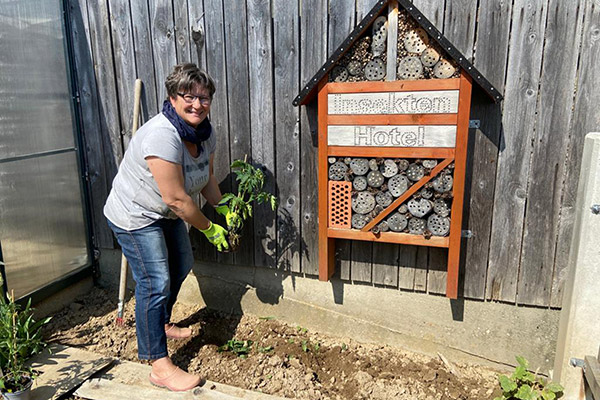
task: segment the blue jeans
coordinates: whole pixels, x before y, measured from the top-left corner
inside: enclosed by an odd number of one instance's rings
[[[184,280],[190,271],[194,262],[192,249],[187,230],[184,223],[181,219],[161,219],[146,227],[130,231],[126,231],[107,221],[122,248],[123,253],[127,259],[136,284],[135,294],[136,302],[135,308],[138,355],[139,359],[152,360],[168,356],[164,325],[170,322],[172,308]]]

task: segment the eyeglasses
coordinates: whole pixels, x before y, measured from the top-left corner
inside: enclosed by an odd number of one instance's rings
[[[176,93],[183,98],[186,103],[191,104],[197,99],[198,99],[201,104],[205,106],[210,105],[212,101],[211,97],[198,96],[190,94]]]

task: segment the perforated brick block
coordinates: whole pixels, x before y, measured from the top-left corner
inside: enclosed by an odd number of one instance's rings
[[[329,222],[328,226],[332,228],[340,228],[351,229],[351,197],[352,183],[344,181],[329,181],[328,194],[328,201],[329,207],[328,218]]]

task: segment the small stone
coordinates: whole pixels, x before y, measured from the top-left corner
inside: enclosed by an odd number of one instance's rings
[[[434,381],[437,375],[435,371],[435,370],[430,369],[424,373],[423,377],[423,381],[428,382]]]

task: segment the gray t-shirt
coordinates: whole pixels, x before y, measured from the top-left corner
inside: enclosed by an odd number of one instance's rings
[[[204,188],[209,178],[209,163],[210,155],[214,153],[216,146],[216,140],[214,132],[207,141],[203,143],[203,150],[199,156],[195,158],[190,154],[175,128],[161,112],[151,119],[141,127],[131,141],[120,165],[111,190],[104,208],[104,214],[112,223],[120,228],[128,231],[145,227],[162,218],[176,219],[177,217],[163,201],[156,182],[148,167],[145,158],[151,156],[182,165],[185,183],[185,192],[191,195],[198,193]]]

